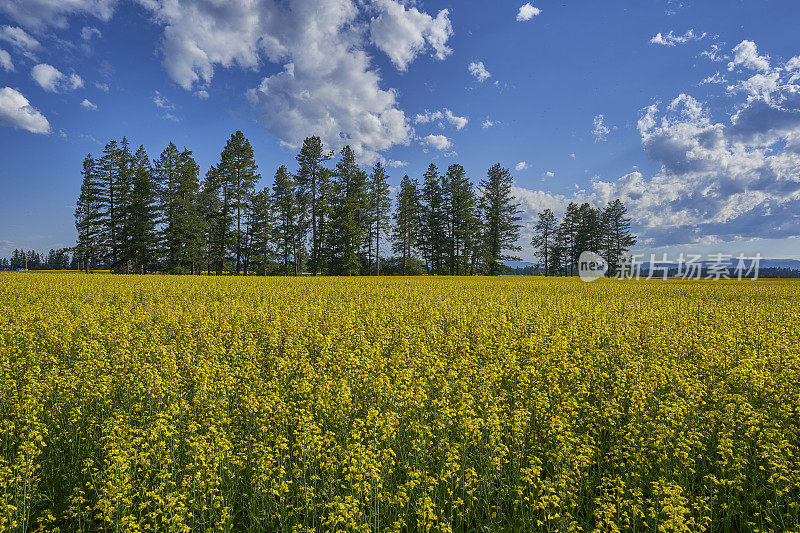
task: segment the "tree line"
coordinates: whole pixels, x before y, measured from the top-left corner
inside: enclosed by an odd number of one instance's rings
[[[352,149],[345,145],[332,165],[335,154],[325,149],[319,137],[307,137],[296,157],[297,167],[291,170],[284,165],[276,170],[271,187],[256,188],[261,178],[250,143],[239,130],[230,137],[215,164],[200,178],[200,169],[191,151],[171,143],[152,161],[142,145],[135,152],[126,138],[107,142],[99,158],[88,155],[83,162],[81,189],[74,216],[78,237],[74,250],[76,259],[86,273],[101,266],[118,273],[190,273],[367,275],[390,274],[500,274],[505,260],[516,259],[520,209],[512,194],[512,177],[507,169],[494,164],[476,188],[460,164],[451,164],[443,173],[432,163],[419,181],[405,175],[393,200],[387,171],[379,161],[368,172],[361,168]]]
[[[48,253],[39,253],[34,250],[29,250],[15,249],[12,253],[10,258],[0,258],[0,270],[78,270],[78,264],[77,259],[74,255],[70,255],[71,250],[68,248],[60,248],[56,249],[50,249]]]
[[[605,208],[594,208],[588,203],[578,204],[573,202],[569,203],[563,217],[559,221],[550,208],[538,213],[538,219],[534,228],[535,232],[531,242],[539,262],[539,268],[544,275],[576,275],[578,270],[578,259],[584,251],[594,252],[602,256],[609,266],[608,275],[615,275],[621,263],[638,238],[630,232],[631,219],[626,216],[626,208],[622,200],[616,199],[609,202]]]

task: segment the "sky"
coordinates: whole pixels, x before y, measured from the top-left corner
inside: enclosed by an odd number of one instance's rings
[[[0,0],[0,257],[17,248],[44,250],[75,244],[74,205],[79,190],[81,162],[88,153],[98,155],[107,141],[124,136],[156,158],[170,141],[192,150],[204,173],[217,160],[228,136],[241,129],[252,143],[265,187],[281,164],[296,168],[294,157],[303,138],[317,134],[331,150],[350,143],[364,166],[383,161],[395,187],[405,173],[418,179],[431,162],[444,171],[449,164],[461,163],[476,184],[495,162],[511,169],[522,214],[521,257],[532,261],[531,228],[538,212],[548,207],[560,215],[571,200],[602,206],[615,197],[626,202],[643,253],[761,253],[764,257],[800,258],[800,40],[797,36],[800,6],[795,0],[660,0],[584,2],[333,0]]]

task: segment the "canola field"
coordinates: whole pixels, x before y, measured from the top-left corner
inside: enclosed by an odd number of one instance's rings
[[[488,278],[262,278],[29,274],[0,274],[0,531],[585,531],[799,531],[800,516],[800,284],[790,280],[728,281],[627,281],[516,277]]]

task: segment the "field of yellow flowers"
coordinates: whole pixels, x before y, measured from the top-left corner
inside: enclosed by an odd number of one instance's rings
[[[800,510],[800,284],[785,279],[740,282],[580,280],[548,278],[238,278],[51,274],[0,274],[0,531],[229,531],[672,531],[799,530]]]

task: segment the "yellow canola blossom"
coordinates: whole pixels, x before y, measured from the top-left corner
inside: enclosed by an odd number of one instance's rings
[[[800,520],[800,284],[789,279],[736,282],[579,280],[550,278],[272,278],[125,276],[44,273],[0,275],[0,531],[563,531],[798,531]]]

